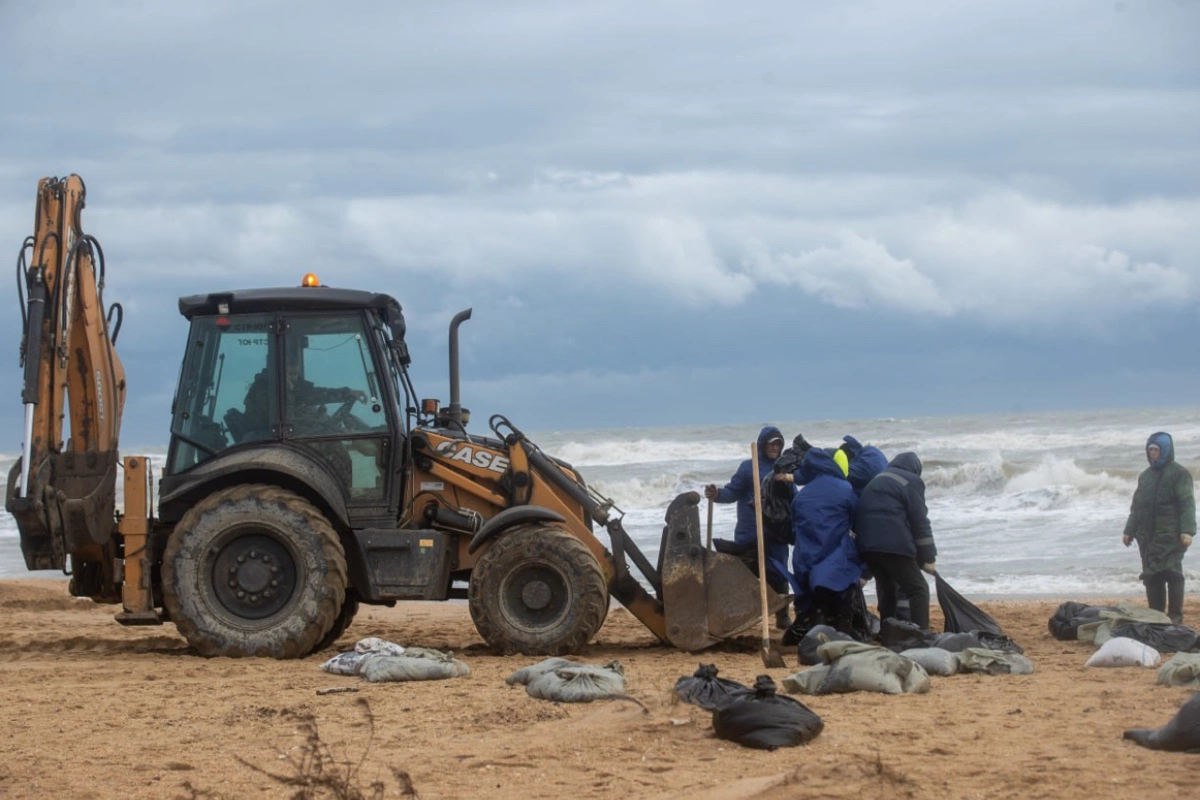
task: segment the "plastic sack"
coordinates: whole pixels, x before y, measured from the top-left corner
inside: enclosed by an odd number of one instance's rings
[[[831,667],[815,694],[848,693],[858,691],[865,691],[889,694],[912,693],[926,693],[930,687],[928,675],[918,664],[885,648],[856,642],[829,642],[818,647],[818,653]]]
[[[532,665],[517,670],[505,680],[507,685],[527,685],[532,680],[545,672],[566,667],[578,666],[579,662],[557,657],[551,657]]]
[[[1034,666],[1031,660],[1019,653],[981,648],[969,648],[957,654],[960,672],[973,672],[991,675],[1025,675],[1034,673]]]
[[[1076,632],[1078,640],[1091,642],[1099,646],[1112,637],[1112,629],[1127,623],[1148,623],[1171,624],[1170,618],[1163,612],[1139,606],[1121,604],[1114,608],[1101,608],[1098,612],[1099,620],[1085,623],[1079,625]]]
[[[746,689],[731,693],[728,702],[713,712],[713,728],[718,738],[734,742],[746,747],[768,750],[801,745],[815,738],[823,729],[823,722],[817,714],[795,699],[778,695],[774,681],[766,674],[757,678],[753,689]]]
[[[375,654],[396,656],[404,654],[406,650],[403,646],[377,637],[366,637],[358,641],[355,646],[355,652],[362,654]]]
[[[1105,642],[1087,661],[1085,667],[1157,667],[1161,659],[1160,655],[1156,650],[1141,642],[1124,637],[1114,637]]]
[[[348,651],[337,654],[320,665],[321,670],[332,674],[345,675],[358,675],[362,660],[367,656],[365,654],[353,651]]]
[[[675,683],[673,693],[682,701],[712,711],[727,702],[731,693],[748,690],[746,686],[738,682],[718,677],[718,668],[712,664],[700,664],[691,677],[680,677]]]
[[[1064,641],[1073,641],[1079,639],[1078,632],[1079,626],[1091,622],[1100,621],[1100,611],[1116,611],[1116,607],[1110,606],[1093,606],[1082,602],[1068,601],[1061,604],[1048,621],[1048,630],[1054,638]]]
[[[1175,686],[1200,689],[1200,654],[1177,653],[1160,667],[1157,674],[1156,683],[1160,685]]]
[[[929,647],[956,653],[972,647],[979,648],[984,646],[977,632],[973,631],[966,632],[949,632],[935,635]]]
[[[1152,749],[1176,752],[1200,753],[1200,693],[1196,693],[1184,703],[1174,717],[1159,729],[1133,729],[1124,731],[1123,738],[1132,740],[1139,745]]]
[[[854,638],[827,625],[816,625],[809,630],[800,640],[797,646],[798,660],[801,665],[813,665],[823,663],[817,652],[818,647],[828,641],[853,641]]]
[[[829,664],[821,663],[787,676],[781,682],[784,691],[794,694],[805,694],[816,695],[832,668]]]
[[[959,665],[956,653],[939,647],[932,647],[928,648],[915,648],[899,652],[900,656],[908,659],[921,666],[928,675],[949,676],[958,673]]]
[[[944,631],[950,633],[969,631],[987,632],[999,636],[1005,636],[1003,630],[996,621],[953,589],[940,573],[934,572],[938,602],[945,618]]]
[[[881,645],[896,652],[908,649],[932,646],[936,635],[911,622],[889,617],[882,621],[879,636]]]
[[[1194,629],[1186,625],[1140,622],[1128,622],[1111,627],[1111,636],[1130,638],[1148,645],[1161,652],[1186,653],[1200,644],[1200,637]]]
[[[361,663],[359,673],[370,683],[439,680],[470,675],[470,666],[448,654],[423,648],[408,648],[404,654],[399,656],[370,654],[364,657]]]
[[[561,702],[589,702],[625,694],[625,682],[623,668],[617,660],[602,666],[581,664],[545,671],[533,678],[527,685],[527,693],[535,698]]]

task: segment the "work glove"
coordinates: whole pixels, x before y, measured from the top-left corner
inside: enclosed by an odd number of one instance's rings
[[[1193,540],[1193,534],[1183,533],[1180,536],[1180,541],[1182,545],[1185,549],[1189,547]]]
[[[717,496],[718,492],[718,487],[714,484],[705,485],[704,492],[705,497],[711,500]]]
[[[1132,542],[1132,537],[1128,535],[1122,535],[1122,542],[1124,546],[1129,547]]]
[[[929,562],[921,564],[921,569],[925,572],[931,574],[936,574],[936,564],[933,562]]]

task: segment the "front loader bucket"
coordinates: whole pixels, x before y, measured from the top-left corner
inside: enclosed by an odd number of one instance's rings
[[[678,496],[669,506],[660,555],[663,606],[668,640],[673,646],[686,651],[697,651],[748,631],[761,620],[759,579],[736,557],[707,550],[702,541],[697,492],[688,492]],[[789,597],[778,594],[768,587],[768,609],[773,612],[786,606]]]

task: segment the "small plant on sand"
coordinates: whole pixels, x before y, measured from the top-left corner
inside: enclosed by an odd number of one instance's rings
[[[391,795],[388,784],[381,780],[376,780],[363,787],[360,772],[371,747],[375,733],[375,718],[368,702],[360,698],[355,702],[364,715],[368,726],[368,738],[361,755],[356,761],[347,757],[339,758],[321,736],[316,718],[311,712],[289,712],[297,722],[305,738],[298,755],[280,754],[291,768],[290,773],[274,772],[252,763],[239,756],[235,756],[244,766],[280,784],[294,789],[291,800],[383,800]],[[407,771],[394,767],[389,767],[400,797],[417,798],[418,794]],[[183,787],[191,792],[189,800],[218,800],[219,794],[197,788],[186,782]]]

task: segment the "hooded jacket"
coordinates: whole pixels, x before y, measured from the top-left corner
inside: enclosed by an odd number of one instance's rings
[[[1148,449],[1153,443],[1159,446],[1160,454],[1139,477],[1124,533],[1137,541],[1142,560],[1143,579],[1162,571],[1182,572],[1182,562],[1185,549],[1179,539],[1181,533],[1195,534],[1196,528],[1195,500],[1192,476],[1187,469],[1175,462],[1172,436],[1164,432],[1155,432],[1146,441],[1147,457],[1149,461]]]
[[[915,558],[921,563],[933,563],[936,559],[936,548],[929,521],[920,459],[915,453],[907,452],[896,456],[885,470],[874,477],[863,490],[857,507],[854,524],[857,548],[860,553],[881,553],[901,555]]]
[[[850,587],[861,577],[862,570],[853,541],[849,535],[854,514],[856,498],[840,467],[829,453],[820,448],[812,448],[806,455],[799,471],[805,485],[792,500],[795,541],[792,562],[797,584],[797,601],[800,606],[815,588],[825,588],[838,593]]]
[[[888,460],[880,449],[872,445],[863,445],[854,437],[846,434],[843,438],[843,445],[839,448],[849,456],[849,461],[847,477],[851,485],[859,496],[871,479],[888,467]]]
[[[743,550],[755,547],[757,538],[754,504],[753,468],[750,459],[745,459],[739,466],[727,484],[719,490],[713,501],[719,503],[737,503],[737,520],[734,533],[734,541],[739,550]],[[768,441],[778,438],[782,443],[783,437],[779,429],[773,426],[767,426],[762,428],[757,441],[757,455],[759,463],[760,480],[772,476],[774,460],[766,457],[765,446]],[[786,545],[783,549],[783,559],[786,560]]]

